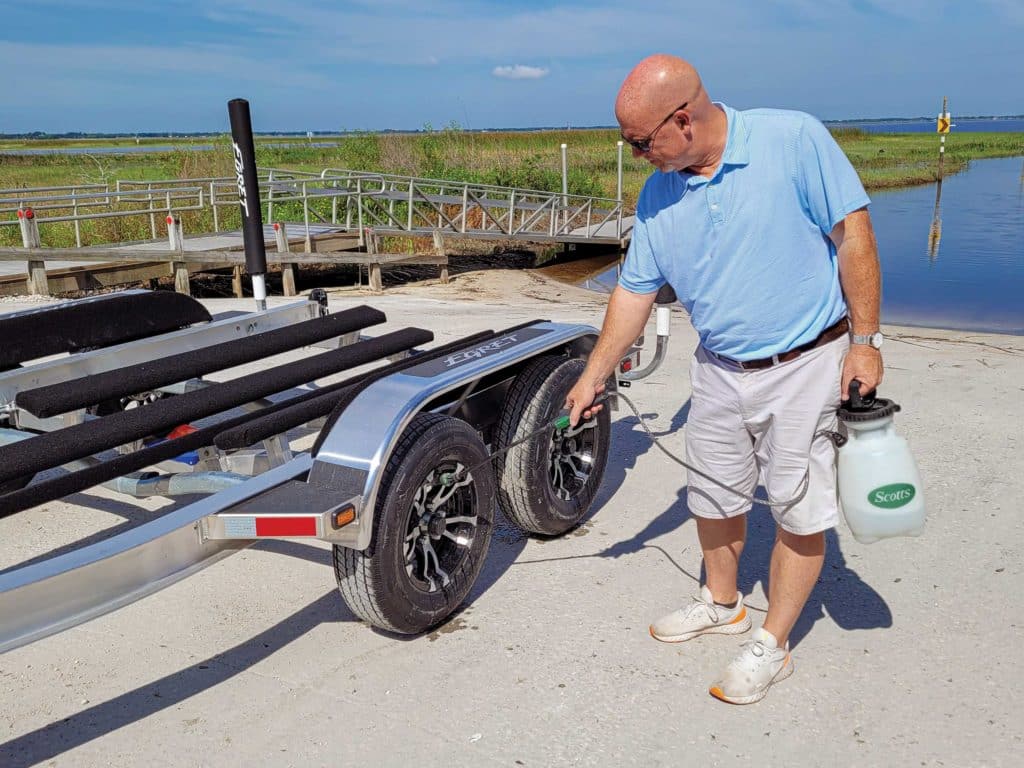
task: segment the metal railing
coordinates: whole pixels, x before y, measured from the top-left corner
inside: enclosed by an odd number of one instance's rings
[[[512,238],[540,237],[544,239],[621,239],[623,232],[623,207],[620,200],[492,185],[326,168],[320,173],[323,180],[335,186],[343,186],[354,193],[346,201],[344,225],[339,222],[336,200],[330,221],[347,229],[370,227],[386,232],[420,234],[440,230],[466,235],[489,236],[500,235]]]
[[[422,236],[438,231],[470,237],[613,242],[623,238],[623,208],[621,200],[540,190],[329,168],[318,173],[272,168],[259,168],[261,197],[269,222],[275,221],[275,209],[299,203],[308,240],[311,220],[362,234],[367,227],[383,233]],[[238,206],[237,182],[232,176],[187,179],[119,180],[115,183],[0,190],[0,227],[18,225],[18,218],[3,218],[31,208],[37,224],[73,222],[76,246],[82,248],[81,222],[92,219],[147,216],[154,241],[158,235],[157,216],[174,217],[181,212],[211,209],[214,232],[220,233],[223,222],[218,209]],[[296,215],[296,208],[287,207],[288,215]]]
[[[112,189],[107,185],[87,185],[90,187],[38,188],[0,190],[0,215],[13,213],[18,217],[8,220],[0,218],[0,226],[17,226],[22,212],[30,210],[37,224],[70,222],[74,224],[76,247],[82,247],[80,222],[89,220],[149,215],[152,237],[156,239],[156,215],[170,216],[184,211],[201,210],[207,206],[204,189],[200,186],[189,185],[148,187],[145,191]],[[51,194],[54,192],[66,192],[66,194]]]

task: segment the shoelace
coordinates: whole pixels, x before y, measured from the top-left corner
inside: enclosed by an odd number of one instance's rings
[[[741,653],[737,656],[736,661],[740,661],[743,657],[744,651],[749,647],[753,655],[759,659],[762,658],[772,650],[787,652],[787,648],[781,648],[771,649],[760,640],[750,639],[741,644]]]
[[[748,640],[741,645],[741,649],[745,649],[749,647],[752,653],[759,658],[763,657],[768,649],[761,641],[755,640]]]
[[[715,604],[706,602],[700,596],[690,596],[693,602],[686,611],[688,617],[692,612],[700,607],[703,607],[711,620],[717,624],[719,620],[718,608]]]

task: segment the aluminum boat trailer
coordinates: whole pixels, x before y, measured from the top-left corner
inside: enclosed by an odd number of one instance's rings
[[[181,293],[130,291],[0,316],[0,519],[99,485],[135,496],[205,495],[150,522],[69,552],[0,572],[0,653],[67,629],[153,593],[261,539],[320,540],[333,544],[333,565],[341,594],[355,615],[388,632],[417,634],[441,622],[464,600],[484,563],[498,503],[509,520],[529,533],[555,537],[575,527],[588,513],[605,471],[611,433],[609,408],[571,429],[557,417],[598,336],[592,327],[539,320],[496,331],[485,331],[433,348],[431,331],[411,327],[371,337],[362,331],[386,321],[383,313],[364,305],[329,314],[326,294],[315,290],[308,299],[267,310],[261,207],[250,203],[260,200],[248,103],[238,98],[228,102],[246,254],[257,310],[213,318],[202,305]],[[649,374],[665,355],[671,292],[659,295],[657,351],[649,366],[639,370],[639,341],[607,384],[608,391]],[[287,435],[291,429],[323,423],[311,450],[293,453]],[[218,382],[202,377],[248,364],[262,366],[258,372]],[[266,358],[324,345],[328,351],[271,366]]]
[[[108,539],[0,573],[0,653],[61,631],[150,594],[261,539],[320,540],[333,544],[335,573],[342,596],[354,613],[374,626],[397,633],[418,633],[443,621],[464,599],[483,565],[499,503],[508,519],[531,534],[557,536],[575,527],[589,510],[604,473],[610,438],[609,409],[571,429],[552,426],[597,337],[593,327],[540,320],[431,347],[432,332],[411,327],[371,337],[363,331],[386,320],[384,314],[365,305],[328,314],[325,294],[275,308],[216,319],[192,298],[169,292],[129,291],[0,316],[0,518],[100,485],[135,496],[201,494],[205,497]],[[287,431],[313,423],[324,423],[310,451],[292,453]],[[260,364],[259,372],[215,383],[203,376],[247,363]],[[265,358],[315,344],[328,350],[273,366]],[[311,382],[344,372],[346,378],[316,387]]]

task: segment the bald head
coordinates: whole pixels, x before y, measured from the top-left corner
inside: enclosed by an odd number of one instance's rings
[[[662,171],[686,169],[701,174],[712,172],[720,159],[726,141],[727,123],[724,112],[712,103],[695,68],[685,60],[668,54],[655,54],[640,61],[626,77],[616,98],[615,113],[625,139],[634,145],[634,154],[641,154]],[[639,148],[637,141],[646,144],[646,148]],[[666,123],[675,127],[666,129]]]
[[[642,122],[647,115],[664,114],[686,102],[696,111],[702,107],[701,101],[708,101],[698,73],[694,67],[683,59],[665,54],[655,54],[644,59],[629,73],[620,89],[615,106],[616,117],[622,125],[637,121]]]

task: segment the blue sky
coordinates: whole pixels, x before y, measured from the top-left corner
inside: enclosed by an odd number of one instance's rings
[[[413,129],[455,123],[468,128],[612,125],[615,92],[633,63],[656,51],[682,55],[697,66],[712,97],[738,107],[768,106],[803,109],[825,119],[934,115],[947,94],[953,114],[1024,114],[1024,0],[724,0],[709,3],[607,0],[490,2],[470,0],[160,0],[6,0],[0,27],[0,67],[6,82],[0,108],[0,133],[83,131],[122,132],[227,130],[226,101],[237,96],[250,100],[256,131]]]

